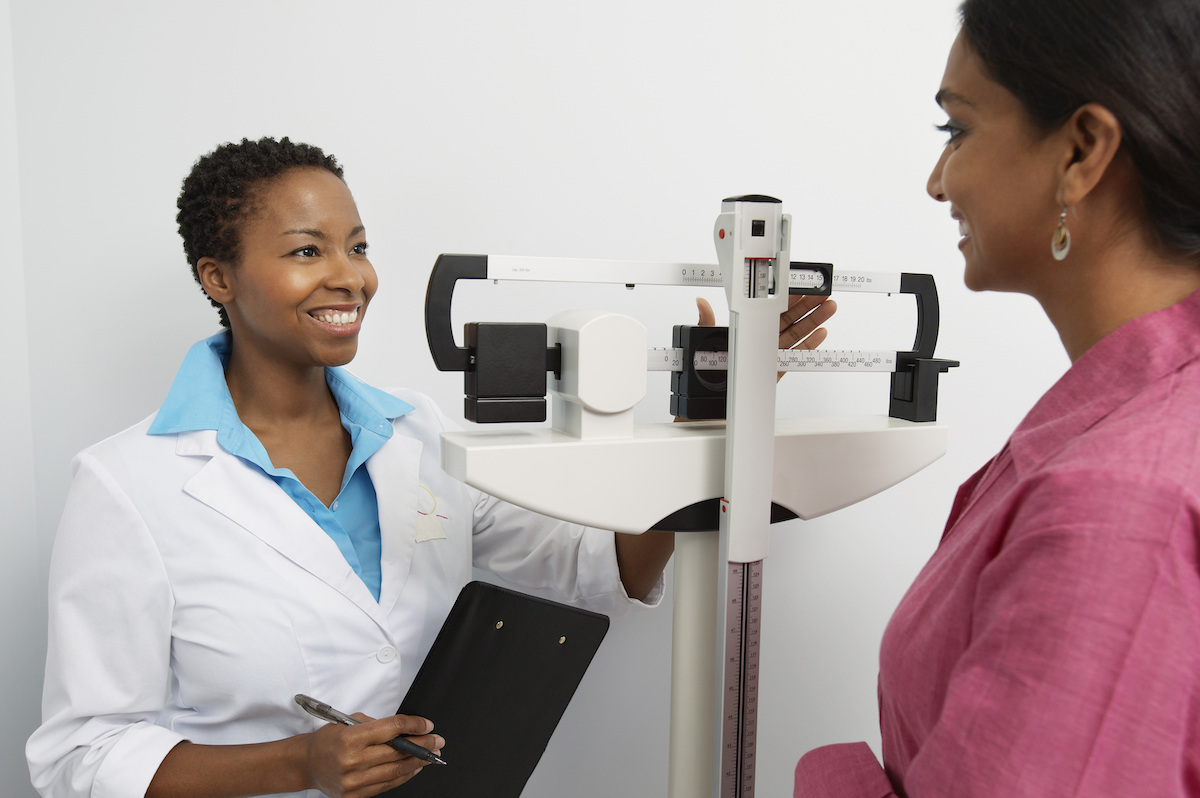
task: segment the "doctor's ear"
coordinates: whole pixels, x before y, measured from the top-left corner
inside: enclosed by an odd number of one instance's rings
[[[196,271],[199,283],[209,297],[217,303],[224,304],[233,299],[232,265],[209,257],[204,257],[197,262]]]

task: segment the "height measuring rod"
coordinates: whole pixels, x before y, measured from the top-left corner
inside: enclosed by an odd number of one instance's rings
[[[770,524],[779,315],[787,309],[791,216],[783,213],[779,200],[755,195],[724,201],[713,232],[730,313],[730,353],[726,442],[725,493],[720,505],[718,548],[723,567],[718,575],[717,593],[722,605],[717,616],[724,619],[725,635],[718,636],[720,697],[716,704],[720,717],[714,727],[721,730],[718,750],[714,754],[714,784],[720,784],[721,798],[753,798],[754,788],[758,687],[759,641],[762,592],[762,563],[767,554]]]

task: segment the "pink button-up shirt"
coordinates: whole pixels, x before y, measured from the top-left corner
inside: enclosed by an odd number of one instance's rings
[[[1034,407],[997,457],[961,487],[938,549],[901,602],[883,637],[879,684],[885,775],[865,744],[832,746],[809,753],[797,767],[795,796],[952,798],[1200,796],[1200,299],[1200,292],[1175,306],[1132,320],[1093,346]]]

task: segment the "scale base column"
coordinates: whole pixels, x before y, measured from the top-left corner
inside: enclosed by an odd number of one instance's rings
[[[670,798],[696,798],[715,795],[713,783],[713,759],[716,743],[713,719],[716,713],[716,696],[713,688],[716,678],[716,662],[713,654],[717,644],[717,574],[719,566],[718,532],[677,533],[675,537],[671,682],[671,701],[668,794]]]

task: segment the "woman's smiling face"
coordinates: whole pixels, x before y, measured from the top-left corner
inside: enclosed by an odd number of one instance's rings
[[[1016,96],[986,75],[981,61],[960,33],[952,46],[937,101],[950,118],[942,128],[950,137],[929,179],[927,189],[935,199],[949,203],[952,217],[958,220],[961,236],[959,247],[965,258],[964,281],[971,290],[1015,291],[1037,295],[1041,276],[1051,262],[1050,244],[1062,207],[1058,198],[1058,173],[1063,153],[1061,139],[1038,130]]]
[[[319,168],[295,168],[257,188],[252,198],[252,214],[239,231],[240,253],[239,263],[229,272],[233,290],[232,301],[226,304],[234,334],[235,347],[250,348],[276,362],[287,362],[301,367],[343,365],[353,358],[365,310],[377,287],[377,276],[368,258],[365,232],[350,190],[335,174]]]

